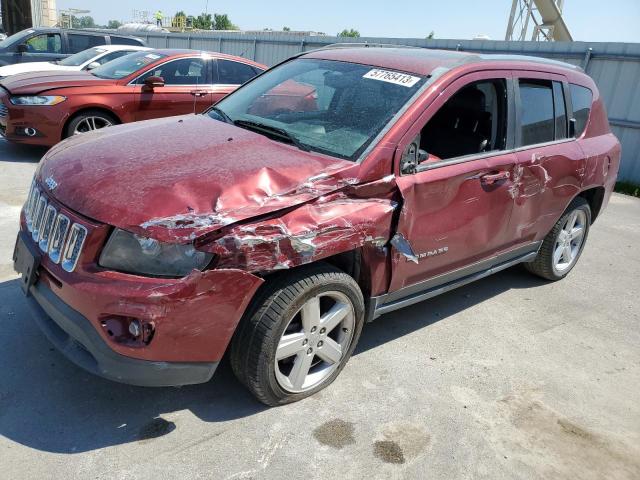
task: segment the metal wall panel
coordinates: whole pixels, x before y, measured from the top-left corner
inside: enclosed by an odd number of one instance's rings
[[[586,72],[592,77],[598,86],[605,102],[613,131],[621,141],[623,152],[619,179],[640,183],[640,44],[585,42],[516,42],[481,40],[383,38],[369,37],[356,39],[322,36],[299,36],[274,32],[268,32],[257,34],[225,32],[213,32],[186,34],[168,34],[141,32],[138,36],[145,38],[149,46],[159,48],[190,48],[214,51],[241,56],[272,66],[300,52],[322,47],[335,43],[373,43],[407,45],[422,47],[469,51],[483,53],[508,53],[540,56],[563,61],[586,68]]]

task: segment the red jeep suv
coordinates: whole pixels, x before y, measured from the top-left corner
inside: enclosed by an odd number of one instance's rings
[[[603,102],[593,81],[576,66],[537,58],[404,48],[331,48],[303,53],[253,79],[204,113],[117,126],[68,139],[49,151],[40,164],[22,214],[14,261],[35,318],[46,335],[69,359],[95,374],[124,383],[152,386],[182,385],[209,381],[226,351],[237,376],[264,404],[276,405],[298,400],[318,391],[334,381],[354,350],[364,324],[385,313],[407,306],[521,262],[533,273],[554,282],[570,273],[584,248],[590,227],[609,201],[619,167],[620,145],[609,129]]]

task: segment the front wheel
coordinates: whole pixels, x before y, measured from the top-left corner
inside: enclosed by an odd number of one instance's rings
[[[98,110],[88,110],[90,111],[83,112],[74,117],[69,124],[66,131],[66,137],[84,133],[108,127],[118,123],[116,119],[111,115],[105,112]]]
[[[543,278],[554,281],[562,279],[573,269],[581,254],[587,239],[591,222],[591,210],[587,201],[581,197],[576,197],[565,212],[545,238],[537,256],[534,261],[524,264],[529,271]]]
[[[279,275],[269,278],[243,319],[233,340],[230,353],[232,367],[239,380],[263,403],[273,406],[294,402],[313,394],[329,385],[339,374],[352,354],[360,335],[364,319],[364,301],[359,286],[349,275],[327,265],[317,265],[286,275]]]

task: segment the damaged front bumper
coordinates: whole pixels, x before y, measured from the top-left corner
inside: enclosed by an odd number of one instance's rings
[[[171,362],[140,360],[120,355],[111,349],[92,326],[89,320],[62,301],[43,283],[39,282],[30,287],[28,302],[34,318],[43,332],[59,351],[75,364],[93,374],[118,382],[141,386],[173,386],[203,383],[211,378],[219,362]]]

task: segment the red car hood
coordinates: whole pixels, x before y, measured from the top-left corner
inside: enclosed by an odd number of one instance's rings
[[[87,72],[60,72],[49,71],[45,72],[32,72],[13,75],[2,80],[0,84],[12,94],[17,95],[27,95],[38,94],[53,89],[60,89],[72,87],[87,86],[97,86],[110,85],[114,84],[115,80],[99,78]]]
[[[261,135],[200,115],[188,115],[117,126],[91,133],[73,137],[57,145],[45,155],[37,175],[40,185],[52,184],[50,177],[58,185],[49,193],[66,206],[90,218],[163,241],[185,242],[234,222],[288,208],[319,197],[352,183],[358,168],[357,164],[319,154],[304,152],[295,147],[271,140]]]

